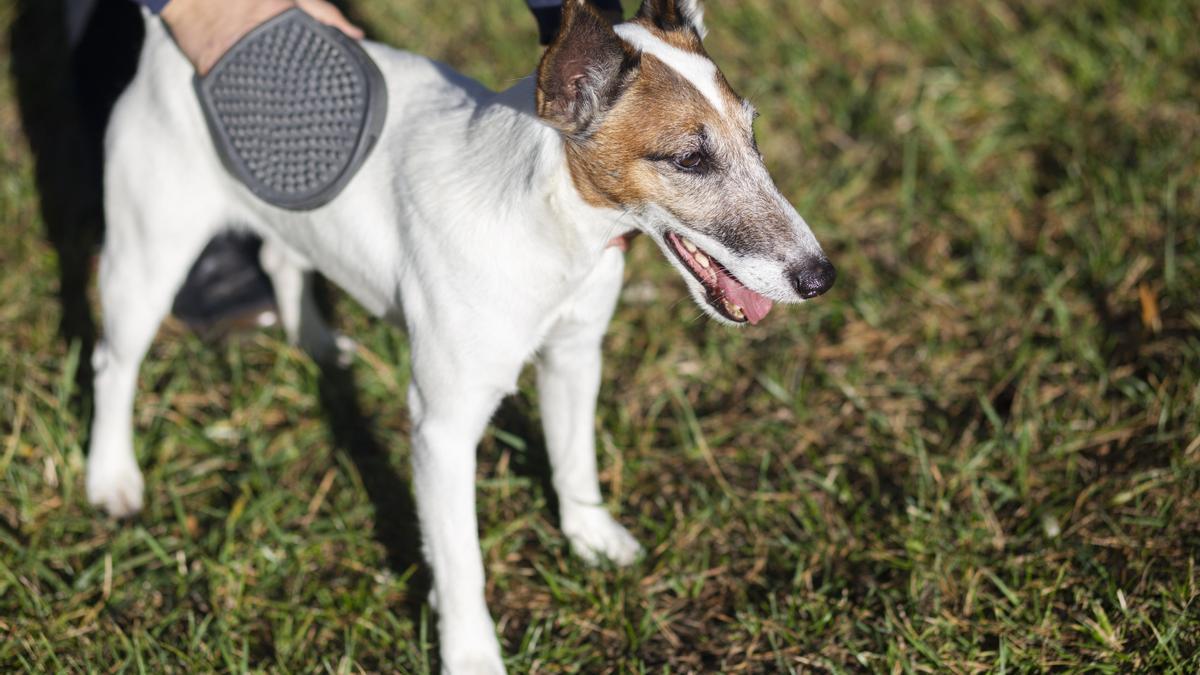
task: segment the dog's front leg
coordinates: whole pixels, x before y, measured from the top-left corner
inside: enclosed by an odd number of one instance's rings
[[[622,281],[623,255],[614,248],[606,251],[597,267],[586,280],[554,326],[542,349],[538,365],[538,384],[544,431],[553,473],[553,482],[559,501],[561,526],[574,552],[593,565],[603,558],[622,565],[632,563],[642,550],[637,542],[605,509],[599,487],[594,443],[596,402],[601,378],[601,343],[614,309]]]
[[[421,379],[416,373],[407,398],[413,422],[413,482],[426,558],[432,570],[434,586],[431,600],[437,613],[443,674],[464,675],[505,673],[500,648],[484,597],[484,572],[477,525],[475,497],[476,446],[499,399],[499,393],[481,391],[479,386],[453,387],[445,376]]]

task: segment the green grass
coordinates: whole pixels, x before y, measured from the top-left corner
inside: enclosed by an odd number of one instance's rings
[[[760,107],[760,144],[781,187],[812,225],[841,272],[833,292],[803,307],[781,308],[759,327],[730,331],[700,317],[675,274],[644,241],[629,254],[628,291],[608,337],[598,430],[603,483],[610,503],[649,551],[645,560],[625,570],[590,569],[569,556],[553,512],[531,378],[525,377],[480,447],[479,501],[489,600],[512,672],[949,672],[1010,671],[1195,672],[1200,668],[1200,302],[1200,6],[1190,1],[915,0],[709,1],[709,48],[731,82]],[[147,509],[131,523],[109,522],[87,506],[82,487],[88,407],[74,381],[85,342],[63,339],[61,297],[88,260],[54,245],[53,213],[89,210],[71,199],[40,199],[33,154],[22,133],[13,45],[17,7],[0,5],[0,580],[0,668],[40,671],[426,671],[438,663],[407,489],[406,346],[403,336],[340,298],[338,323],[363,344],[352,382],[329,382],[273,330],[209,343],[168,324],[143,368],[136,415],[138,453],[146,473]],[[438,57],[496,87],[528,73],[537,58],[532,22],[518,1],[461,4],[410,0],[360,0],[350,5],[379,39]],[[55,89],[52,71],[33,88]]]

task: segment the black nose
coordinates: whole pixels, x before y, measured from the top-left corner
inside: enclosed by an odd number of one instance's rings
[[[826,257],[810,259],[792,268],[791,282],[796,291],[802,298],[807,299],[813,298],[823,294],[833,286],[837,275],[836,269]]]

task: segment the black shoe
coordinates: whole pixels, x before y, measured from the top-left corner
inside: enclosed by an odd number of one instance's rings
[[[250,234],[232,232],[219,235],[210,242],[191,269],[182,288],[176,296],[172,309],[173,314],[199,333],[206,334],[220,333],[235,328],[268,325],[274,322],[274,295],[270,280],[257,262],[262,241]]]

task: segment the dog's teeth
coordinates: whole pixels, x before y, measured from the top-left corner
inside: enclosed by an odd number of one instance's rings
[[[727,299],[723,299],[724,306],[728,313],[736,319],[741,320],[745,318],[744,313],[741,307],[733,303]]]
[[[691,253],[695,253],[699,250],[693,243],[686,239],[682,239],[683,244],[686,250]]]
[[[694,258],[700,266],[706,269],[710,267],[710,262],[708,258],[702,253],[697,252],[694,254]]]

